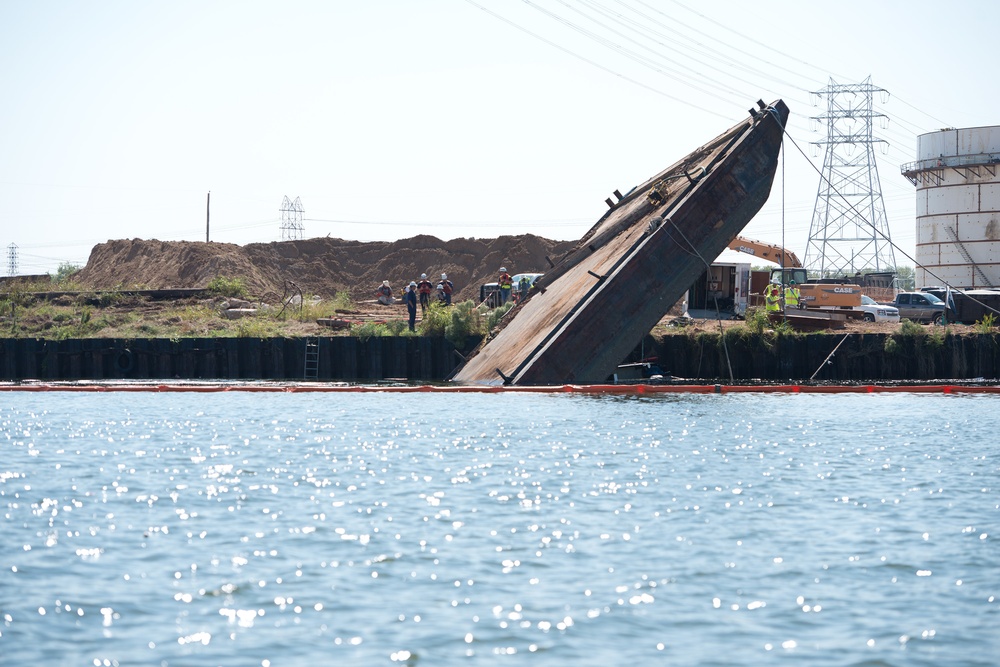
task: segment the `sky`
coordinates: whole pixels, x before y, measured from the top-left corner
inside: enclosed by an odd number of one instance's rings
[[[280,241],[283,197],[302,200],[304,236],[368,241],[405,239],[423,233],[447,239],[532,233],[558,240],[577,240],[599,219],[613,190],[627,191],[743,119],[756,101],[783,99],[791,110],[783,154],[769,202],[742,233],[804,254],[823,164],[824,127],[810,119],[826,112],[826,99],[812,94],[831,84],[870,83],[886,92],[875,97],[878,177],[898,265],[914,265],[915,193],[899,166],[916,159],[916,136],[948,127],[1000,125],[1000,93],[991,78],[1000,3],[981,1],[845,0],[835,3],[768,0],[493,0],[145,0],[0,0],[0,244],[4,253],[0,274],[8,275],[11,245],[16,245],[18,274],[54,273],[62,263],[84,265],[94,244],[125,238],[198,241],[210,240],[238,244]]]

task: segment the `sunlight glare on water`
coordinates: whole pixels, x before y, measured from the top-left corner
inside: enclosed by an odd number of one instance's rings
[[[549,394],[14,394],[0,404],[0,506],[4,539],[0,548],[0,664],[312,665],[317,664],[622,664],[643,659],[662,664],[980,665],[1000,651],[996,622],[1000,592],[996,437],[1000,416],[991,397],[928,395],[674,395],[626,397]]]

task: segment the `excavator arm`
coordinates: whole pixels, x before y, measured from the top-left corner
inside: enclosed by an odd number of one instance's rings
[[[800,261],[794,253],[785,249],[780,246],[742,237],[737,237],[727,246],[731,249],[777,263],[782,267],[791,268],[797,268],[802,266]]]

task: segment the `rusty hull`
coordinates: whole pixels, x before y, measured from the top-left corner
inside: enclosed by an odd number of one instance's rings
[[[529,298],[508,315],[502,329],[481,345],[452,378],[455,382],[526,385],[589,384],[605,382],[617,367],[766,202],[775,173],[788,109],[780,99],[695,151],[624,196],[553,269],[539,279]]]

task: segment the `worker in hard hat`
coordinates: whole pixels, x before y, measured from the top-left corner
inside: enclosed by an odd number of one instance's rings
[[[415,281],[411,281],[405,291],[403,299],[408,311],[408,326],[410,331],[415,331],[415,321],[417,306],[417,284]]]
[[[452,304],[452,294],[454,289],[454,285],[448,278],[446,273],[441,273],[441,279],[436,287],[439,293],[439,298],[444,305],[449,306]]]
[[[392,305],[395,301],[392,295],[392,290],[388,280],[384,280],[381,285],[377,288],[376,295],[378,302],[384,305]]]
[[[513,284],[511,275],[507,271],[506,267],[501,267],[499,270],[498,280],[497,281],[500,292],[501,300],[501,305],[505,304],[511,296]]]
[[[763,292],[765,307],[767,306],[769,300],[772,295],[780,290],[780,285],[777,280],[772,279],[766,286]]]
[[[422,273],[419,281],[417,284],[417,288],[422,317],[426,315],[426,311],[429,306],[429,298],[434,288],[426,273]]]
[[[769,313],[773,313],[780,312],[781,308],[781,299],[782,293],[780,284],[775,281],[768,285],[768,287],[765,291],[765,310]]]
[[[519,281],[518,288],[519,295],[516,302],[521,303],[527,298],[531,285],[531,281],[527,275],[522,275]]]
[[[799,308],[800,306],[801,295],[795,281],[791,280],[784,290],[785,308]]]

